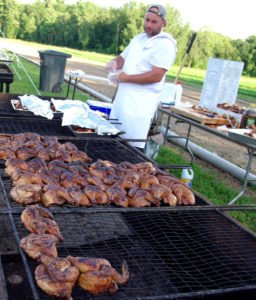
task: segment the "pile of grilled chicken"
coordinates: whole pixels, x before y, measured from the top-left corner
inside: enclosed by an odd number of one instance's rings
[[[33,133],[23,133],[25,134],[0,135],[0,159],[6,159],[6,174],[12,177],[13,187],[10,193],[13,200],[20,204],[27,204],[40,203],[46,206],[67,204],[81,206],[90,206],[100,204],[108,205],[112,204],[123,207],[135,207],[160,206],[162,202],[169,206],[182,205],[193,205],[195,201],[194,194],[181,182],[155,167],[149,162],[145,162],[134,164],[123,162],[116,164],[110,161],[97,160],[93,162],[84,151],[79,151],[75,145],[69,142],[60,145],[56,137],[43,137]]]
[[[238,104],[222,103],[220,103],[216,106],[218,107],[232,112],[241,114],[245,112],[247,109],[246,107]]]
[[[58,256],[56,244],[64,240],[57,223],[55,222],[51,213],[38,205],[31,205],[22,211],[21,218],[22,222],[30,233],[29,235],[21,239],[20,246],[27,254],[31,258],[36,259],[39,263],[35,270],[35,278],[39,287],[48,294],[53,296],[60,297],[64,299],[72,299],[71,295],[75,282],[83,289],[91,294],[96,295],[106,292],[111,293],[115,293],[118,289],[118,284],[124,284],[128,282],[129,274],[127,263],[123,261],[121,274],[114,269],[108,260],[101,258],[75,257],[69,256],[65,258]]]

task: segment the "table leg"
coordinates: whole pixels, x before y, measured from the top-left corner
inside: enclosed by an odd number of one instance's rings
[[[248,183],[249,172],[251,168],[252,161],[254,152],[254,150],[249,148],[248,151],[249,157],[247,166],[245,174],[244,179],[243,187],[239,194],[231,200],[228,204],[229,205],[231,205],[237,201],[237,199],[238,199],[243,195],[246,190]]]
[[[164,136],[164,140],[163,144],[165,145],[167,140],[169,127],[171,116],[172,115],[168,115],[167,123],[166,126],[166,130]]]
[[[68,100],[69,93],[71,82],[71,75],[69,78],[67,92],[66,97]]]
[[[186,149],[189,153],[191,157],[191,166],[193,165],[194,157],[193,153],[189,147],[188,142],[189,144],[189,138],[191,130],[192,125],[190,123],[189,126],[186,139],[185,147]]]
[[[9,93],[9,83],[6,83],[6,93]]]
[[[77,85],[78,78],[76,77],[73,91],[72,99],[74,99],[75,95],[75,93]]]
[[[1,82],[0,85],[0,92],[3,92],[3,82]]]

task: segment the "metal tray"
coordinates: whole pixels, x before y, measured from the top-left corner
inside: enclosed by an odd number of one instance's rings
[[[100,135],[96,132],[91,132],[93,133],[87,132],[77,132],[74,128],[74,126],[70,125],[71,126],[67,126],[70,131],[74,136],[81,137],[103,137],[101,136],[108,137],[112,137],[110,138],[116,137],[123,134],[125,132],[122,132],[122,131],[117,134],[113,135],[110,134]]]
[[[246,135],[243,133],[247,133],[251,131],[251,129],[231,129],[229,132],[229,136],[234,139],[241,142],[251,146],[256,147],[256,139]]]
[[[11,103],[13,110],[17,113],[21,114],[25,114],[34,115],[34,113],[30,111],[25,108],[21,109],[17,109],[16,106],[16,104],[21,100],[15,99],[11,99]],[[53,111],[54,117],[59,117],[63,116],[63,113],[61,112],[57,112]],[[49,100],[44,100],[47,101]]]

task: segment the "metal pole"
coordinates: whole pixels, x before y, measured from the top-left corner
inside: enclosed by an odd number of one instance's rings
[[[192,36],[189,44],[185,54],[183,58],[182,62],[179,69],[174,82],[176,84],[178,81],[179,76],[183,67],[184,67],[186,60],[189,54],[191,49],[196,37],[197,33],[195,31]]]

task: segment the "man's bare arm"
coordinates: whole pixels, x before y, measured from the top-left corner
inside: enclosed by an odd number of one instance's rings
[[[120,82],[129,83],[146,84],[160,82],[165,74],[166,73],[166,69],[161,68],[153,66],[153,69],[150,71],[144,73],[133,75],[129,75],[124,72],[121,72],[118,76],[118,78]]]

